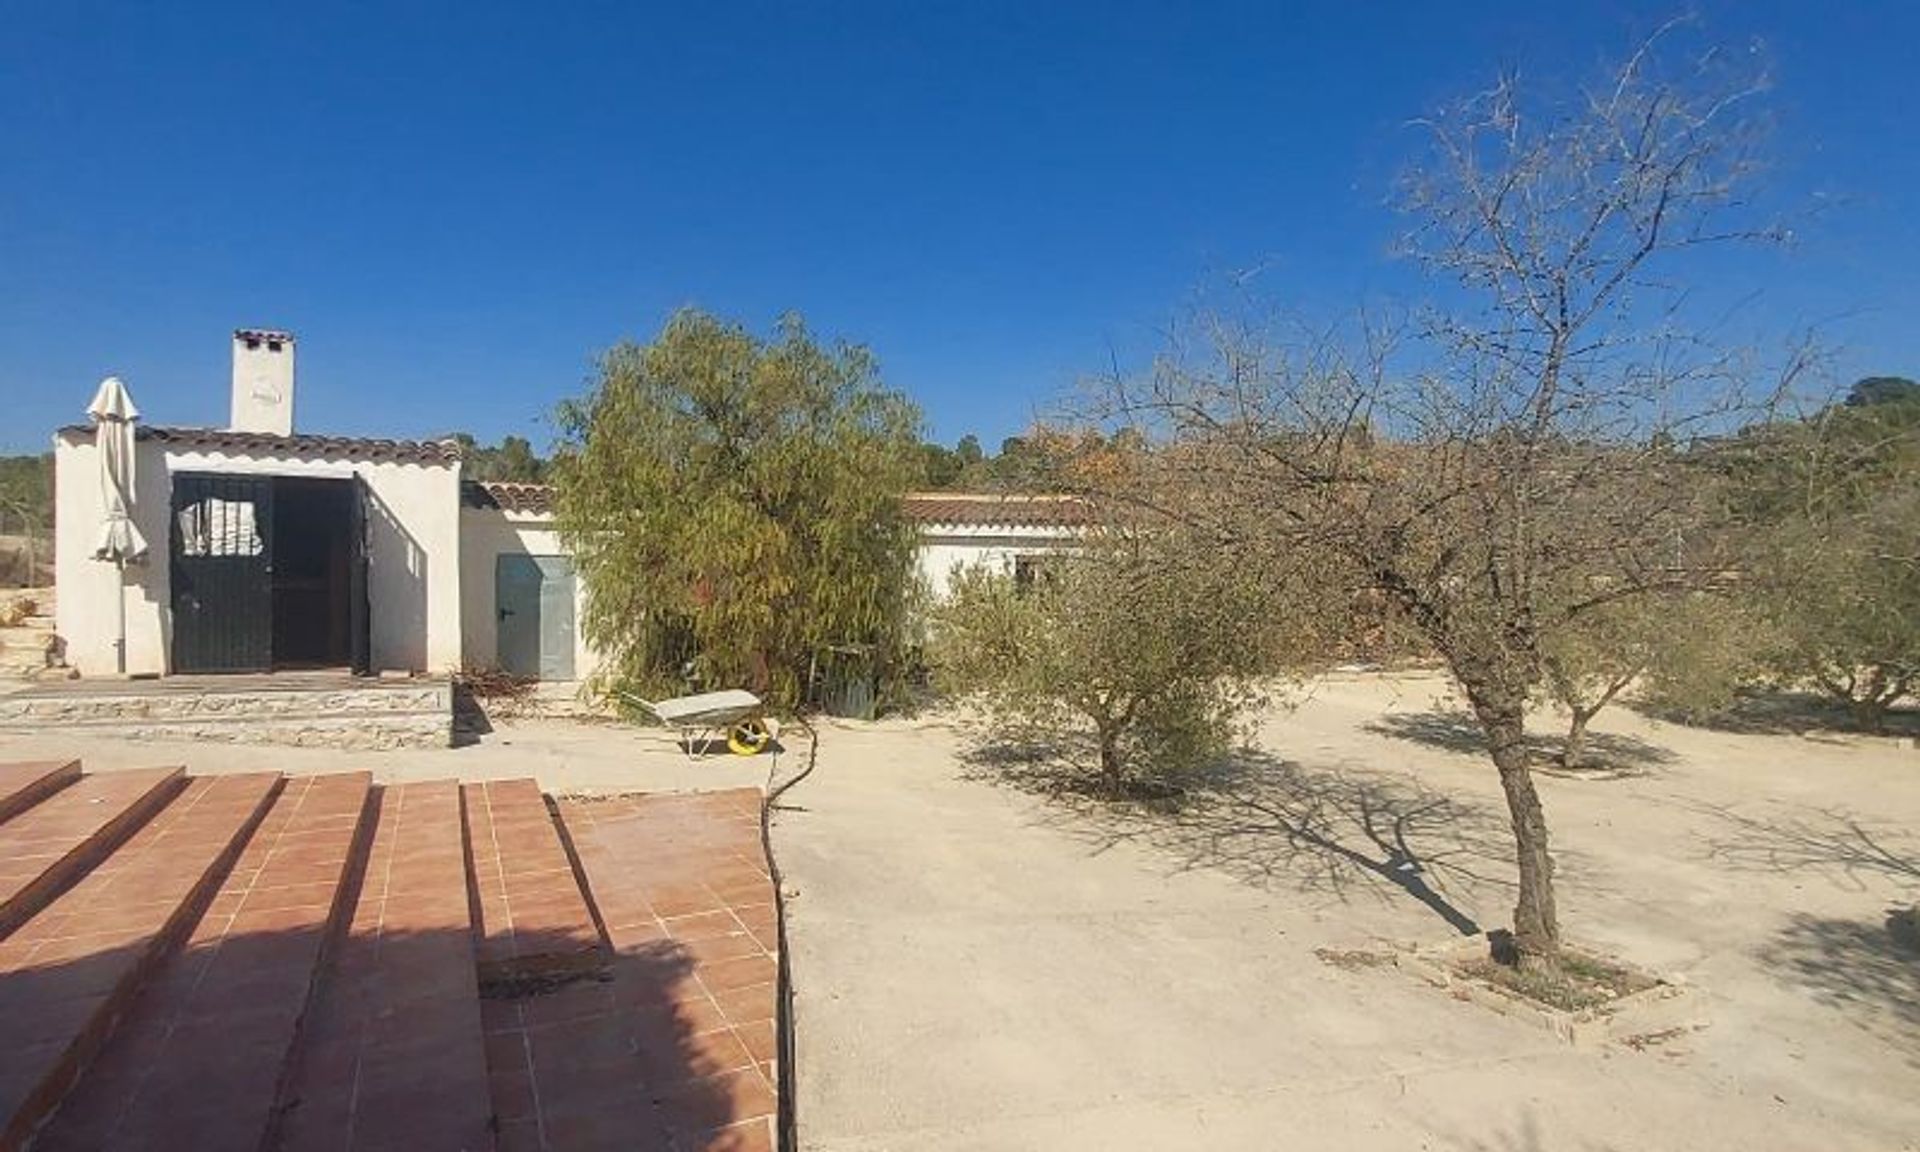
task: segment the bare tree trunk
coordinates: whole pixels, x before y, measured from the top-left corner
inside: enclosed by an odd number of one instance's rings
[[[1849,681],[1848,704],[1856,727],[1870,734],[1880,735],[1885,733],[1888,714],[1891,706],[1909,691],[1912,685],[1912,677],[1891,671],[1885,666],[1873,666],[1862,686],[1857,679]]]
[[[1554,869],[1544,811],[1532,779],[1529,754],[1525,741],[1523,706],[1517,702],[1502,701],[1490,703],[1475,702],[1475,710],[1485,730],[1506,797],[1515,838],[1519,888],[1514,917],[1513,938],[1518,965],[1523,968],[1551,968],[1558,963],[1560,939],[1553,887]]]
[[[1118,732],[1115,726],[1103,723],[1098,726],[1099,766],[1103,786],[1109,794],[1119,796],[1123,790],[1123,772],[1118,747]]]
[[[1862,731],[1874,735],[1884,735],[1888,701],[1880,695],[1876,694],[1850,701],[1850,708],[1855,726]]]
[[[1584,748],[1588,725],[1596,711],[1576,708],[1571,711],[1571,720],[1560,758],[1561,766],[1568,769],[1578,769],[1584,766]]]

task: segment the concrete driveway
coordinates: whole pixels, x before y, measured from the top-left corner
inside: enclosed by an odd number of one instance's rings
[[[1714,845],[1739,842],[1740,809],[1705,816],[1719,800],[1740,800],[1784,828],[1768,788],[1809,814],[1826,798],[1787,751],[1818,759],[1824,786],[1909,829],[1920,825],[1920,766],[1909,749],[1822,747],[1790,737],[1738,738],[1666,728],[1621,735],[1658,751],[1659,768],[1625,780],[1544,782],[1564,867],[1563,915],[1575,936],[1692,979],[1709,993],[1712,1026],[1634,1050],[1576,1051],[1540,1032],[1339,951],[1382,951],[1391,940],[1443,941],[1452,932],[1434,905],[1495,925],[1510,904],[1496,784],[1484,763],[1427,732],[1439,684],[1329,684],[1300,712],[1276,717],[1262,741],[1299,759],[1273,763],[1339,800],[1338,781],[1413,814],[1413,845],[1432,859],[1430,900],[1279,832],[1257,806],[1185,827],[1109,819],[968,776],[955,734],[935,724],[825,728],[816,773],[785,796],[774,845],[789,888],[801,1145],[817,1152],[896,1149],[1832,1149],[1920,1148],[1920,1020],[1883,999],[1920,991],[1920,970],[1863,968],[1857,1004],[1797,982],[1779,950],[1807,915],[1868,924],[1914,883],[1892,876],[1739,867]],[[1363,860],[1379,846],[1335,818],[1322,829]]]

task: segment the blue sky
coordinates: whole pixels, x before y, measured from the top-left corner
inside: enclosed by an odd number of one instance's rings
[[[228,334],[235,325],[287,326],[300,337],[298,421],[302,430],[385,435],[522,434],[544,444],[552,403],[582,390],[595,353],[621,338],[647,338],[676,306],[699,305],[765,329],[781,310],[800,310],[820,334],[871,344],[890,383],[916,397],[941,441],[972,431],[995,444],[1084,375],[1141,355],[1199,285],[1256,265],[1263,296],[1317,311],[1413,289],[1386,251],[1397,229],[1384,197],[1415,142],[1406,119],[1512,65],[1537,76],[1583,74],[1674,10],[1671,5],[974,3],[118,5],[0,0],[0,451],[40,450],[53,427],[77,418],[101,375],[122,374],[152,421],[220,424],[226,419]],[[1920,372],[1920,147],[1910,119],[1920,4],[1707,3],[1702,12],[1714,40],[1765,43],[1778,72],[1775,196],[1818,207],[1789,253],[1736,267],[1762,329],[1816,322],[1840,350],[1836,374]]]

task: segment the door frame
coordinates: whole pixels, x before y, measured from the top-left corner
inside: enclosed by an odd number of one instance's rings
[[[350,672],[360,676],[372,675],[370,579],[372,491],[358,471],[347,477],[290,473],[188,471],[171,473],[169,503],[169,616],[168,671],[173,674],[242,674],[275,672],[273,567],[275,510],[278,485],[284,481],[327,481],[351,484],[348,529],[348,651]],[[185,556],[185,527],[181,513],[190,505],[205,499],[227,500],[245,494],[254,510],[253,536],[262,544],[256,560],[244,570],[216,572],[203,561],[240,557]],[[231,604],[237,599],[256,601],[247,611],[200,613],[196,590]],[[208,649],[230,652],[241,648],[241,659],[210,659]],[[207,576],[217,577],[198,590],[194,580]]]
[[[578,575],[571,556],[563,553],[535,553],[523,551],[503,551],[495,554],[493,589],[494,625],[494,660],[497,667],[513,675],[530,676],[538,680],[566,682],[577,678]],[[506,618],[521,614],[522,606],[508,607],[502,592],[514,582],[505,578],[510,566],[522,566],[538,574],[538,582],[532,584],[533,620],[515,625],[515,632],[530,622],[532,647],[530,670],[522,671],[511,668],[508,660]],[[551,594],[556,610],[564,597],[564,614],[568,627],[554,649],[549,649],[550,630],[548,615]],[[549,569],[553,562],[564,566],[565,580],[557,578]]]

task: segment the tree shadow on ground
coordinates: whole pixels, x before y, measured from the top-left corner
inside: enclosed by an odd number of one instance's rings
[[[1913,1063],[1920,1063],[1920,924],[1914,908],[1890,910],[1883,921],[1795,916],[1760,954],[1761,964],[1810,994],[1816,1001],[1847,1014],[1860,1028],[1894,1046]]]
[[[1123,795],[1115,796],[1100,775],[1093,741],[1078,734],[1014,728],[994,731],[977,726],[961,728],[970,741],[960,754],[964,777],[1011,786],[1021,791],[1058,800],[1120,800],[1133,804],[1175,809],[1187,802],[1191,776],[1185,779],[1148,772],[1130,772]]]
[[[1800,735],[1808,733],[1861,734],[1861,728],[1850,710],[1832,696],[1815,692],[1753,688],[1741,690],[1725,710],[1706,715],[1693,715],[1645,701],[1622,701],[1624,706],[1650,719],[1681,726],[1738,735]],[[1885,736],[1920,735],[1920,711],[1902,708],[1887,713]]]
[[[1652,768],[1674,762],[1678,758],[1671,750],[1638,737],[1617,733],[1589,731],[1586,736],[1585,767],[1567,769],[1558,762],[1565,751],[1565,736],[1531,732],[1527,741],[1538,771],[1575,778],[1610,778],[1647,774]],[[1420,712],[1390,713],[1366,725],[1367,732],[1460,754],[1485,755],[1489,749],[1483,731],[1471,715],[1450,709]]]
[[[965,755],[969,775],[1044,796],[1055,802],[1056,824],[1102,851],[1123,843],[1141,844],[1170,856],[1189,869],[1211,868],[1259,888],[1279,886],[1348,898],[1358,891],[1389,899],[1397,893],[1415,898],[1462,935],[1478,935],[1482,928],[1460,902],[1476,888],[1511,889],[1504,875],[1514,866],[1511,836],[1502,813],[1406,782],[1343,769],[1316,769],[1260,751],[1244,751],[1210,769],[1173,780],[1147,778],[1144,795],[1108,796],[1081,763],[1038,742],[988,744]]]
[[[1920,915],[1911,907],[1890,909],[1882,921],[1796,915],[1758,955],[1762,967],[1784,977],[1822,1003],[1847,1013],[1865,1030],[1886,1040],[1920,1064]],[[1784,875],[1813,873],[1865,892],[1871,882],[1920,883],[1920,842],[1901,830],[1869,822],[1837,808],[1770,818],[1740,814],[1722,806],[1696,804],[1693,808],[1722,822],[1723,830],[1704,839],[1706,858],[1728,868]]]
[[[1709,860],[1737,869],[1784,874],[1807,871],[1823,873],[1862,889],[1865,878],[1877,876],[1920,882],[1920,844],[1902,830],[1875,825],[1841,809],[1816,809],[1811,815],[1795,814],[1769,818],[1737,813],[1727,806],[1695,802],[1691,808],[1720,822],[1722,830],[1704,838],[1704,853]]]
[[[1563,1152],[1577,1147],[1582,1152],[1608,1152],[1614,1145],[1583,1141],[1576,1145],[1570,1144],[1563,1138],[1549,1141],[1533,1111],[1529,1109],[1523,1112],[1518,1126],[1510,1130],[1491,1129],[1486,1133],[1461,1140],[1462,1146],[1469,1152],[1547,1152],[1551,1149]]]

